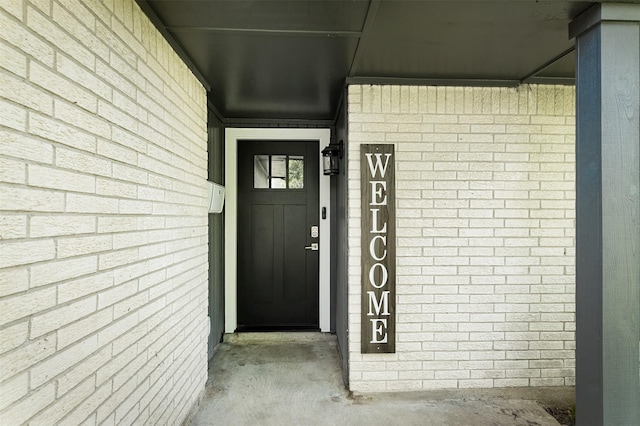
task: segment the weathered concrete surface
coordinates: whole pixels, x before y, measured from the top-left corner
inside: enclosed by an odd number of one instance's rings
[[[572,389],[453,390],[449,391],[351,395],[342,383],[341,365],[334,336],[308,333],[267,333],[225,336],[225,343],[220,344],[211,364],[206,394],[190,425],[196,426],[215,425],[464,425],[482,426],[489,425],[557,426],[555,419],[546,413],[537,400],[549,405],[570,403],[573,393]]]

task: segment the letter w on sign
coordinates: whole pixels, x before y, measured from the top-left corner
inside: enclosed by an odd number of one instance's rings
[[[395,213],[395,169],[394,146],[390,144],[361,145],[361,165],[362,253],[362,266],[361,341],[361,353],[395,353],[396,317],[395,313],[396,297],[396,269],[395,258],[396,254]]]

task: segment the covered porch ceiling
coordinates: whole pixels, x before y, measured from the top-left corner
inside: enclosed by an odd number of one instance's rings
[[[141,7],[179,52],[209,90],[211,101],[221,116],[228,120],[334,121],[345,83],[398,83],[514,86],[523,83],[572,83],[574,76],[574,41],[568,38],[568,24],[578,15],[591,6],[594,2],[551,0],[447,0],[137,0]]]

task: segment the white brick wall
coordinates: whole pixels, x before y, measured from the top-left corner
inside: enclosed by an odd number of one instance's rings
[[[0,10],[0,424],[180,424],[203,392],[207,368],[207,318],[206,103],[206,92],[132,0],[2,0]]]
[[[516,89],[506,88],[375,86],[349,86],[349,284],[350,388],[359,392],[445,388],[536,386],[574,385],[574,255],[574,181],[574,87],[555,86],[522,86]],[[396,152],[397,224],[397,348],[396,354],[360,354],[360,176],[359,153],[361,143],[394,143]]]

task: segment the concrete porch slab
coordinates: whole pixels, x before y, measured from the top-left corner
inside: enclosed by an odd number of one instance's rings
[[[491,425],[556,426],[560,424],[542,408],[541,404],[570,404],[573,397],[573,388],[535,389],[450,390],[444,391],[354,395],[345,388],[342,379],[341,365],[334,336],[318,333],[246,333],[225,336],[225,342],[220,344],[210,364],[209,379],[204,398],[190,424],[194,426],[225,425],[391,425]]]

